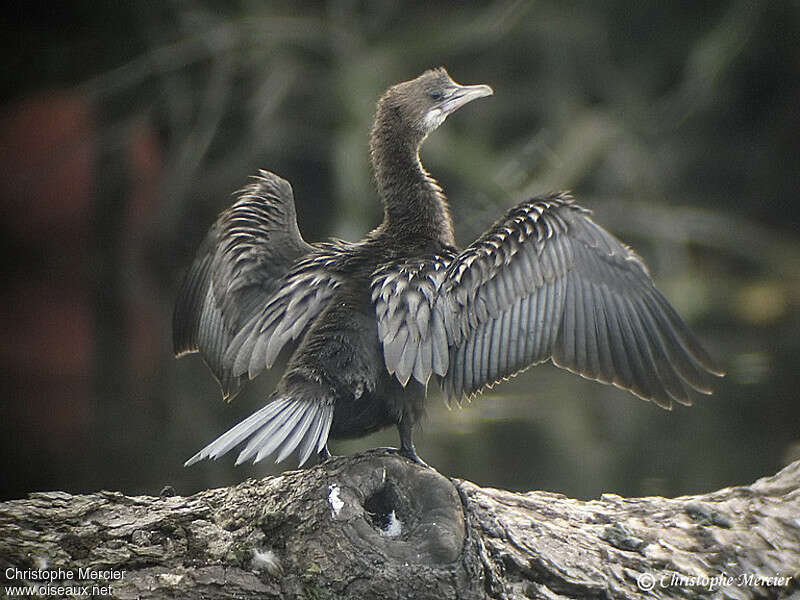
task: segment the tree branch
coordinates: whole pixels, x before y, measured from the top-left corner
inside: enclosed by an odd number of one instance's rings
[[[547,492],[512,493],[451,479],[392,454],[377,452],[334,458],[316,467],[182,497],[130,497],[113,491],[79,496],[61,492],[33,493],[26,499],[0,503],[0,566],[7,585],[65,587],[104,586],[117,598],[414,598],[418,599],[509,598],[632,598],[683,597],[786,598],[800,591],[800,461],[749,486],[726,488],[703,496],[624,498],[606,493],[598,500],[582,501]]]

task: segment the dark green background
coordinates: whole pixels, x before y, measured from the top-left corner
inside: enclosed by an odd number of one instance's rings
[[[502,488],[552,490],[588,498],[609,490],[621,494],[685,494],[749,482],[800,456],[800,317],[800,237],[797,230],[800,181],[800,4],[789,0],[769,2],[327,2],[298,4],[289,2],[25,3],[7,11],[0,31],[4,47],[0,145],[4,285],[0,329],[2,498],[19,497],[32,490],[156,492],[169,483],[181,494],[280,470],[271,464],[233,468],[234,456],[184,469],[183,460],[257,407],[273,388],[280,370],[263,375],[231,406],[223,405],[214,381],[198,358],[171,359],[170,312],[177,286],[205,230],[257,167],[273,170],[292,182],[305,239],[359,238],[381,218],[367,162],[367,139],[375,101],[387,86],[443,64],[458,82],[491,84],[496,94],[460,110],[424,146],[423,160],[450,196],[459,242],[465,246],[510,205],[537,192],[569,188],[610,229],[645,257],[658,284],[729,374],[698,406],[666,412],[621,391],[587,381],[544,364],[455,411],[447,411],[432,388],[428,418],[417,437],[420,455],[443,473]],[[394,430],[332,448],[335,453],[397,443]]]

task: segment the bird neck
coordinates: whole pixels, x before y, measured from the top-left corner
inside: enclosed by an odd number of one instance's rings
[[[370,141],[372,165],[379,193],[384,206],[384,218],[381,228],[390,236],[415,242],[433,241],[449,246],[455,246],[452,221],[446,197],[437,182],[422,166],[419,156],[420,140],[414,140],[414,135],[403,135],[403,129],[390,119],[382,118],[379,113]]]

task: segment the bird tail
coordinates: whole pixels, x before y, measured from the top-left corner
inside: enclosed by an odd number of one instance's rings
[[[299,465],[303,465],[313,451],[320,452],[325,447],[333,418],[333,403],[316,399],[310,400],[279,396],[264,407],[223,434],[184,463],[186,467],[206,458],[215,460],[239,444],[250,439],[235,461],[238,465],[252,458],[254,463],[259,461],[267,456],[277,452],[276,462],[281,462],[299,446]]]

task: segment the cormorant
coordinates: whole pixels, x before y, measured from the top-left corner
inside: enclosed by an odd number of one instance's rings
[[[358,437],[394,424],[399,429],[401,454],[419,463],[411,435],[423,413],[427,384],[433,375],[448,402],[468,397],[543,360],[591,379],[614,385],[668,409],[675,402],[690,405],[693,391],[709,394],[711,375],[722,375],[673,308],[655,287],[641,258],[597,224],[567,193],[554,193],[520,202],[464,251],[456,247],[450,213],[444,192],[419,162],[420,145],[449,115],[470,101],[493,94],[489,85],[457,85],[442,67],[391,87],[379,100],[370,140],[371,163],[384,209],[383,222],[357,244],[336,239],[309,245],[298,232],[291,184],[271,172],[261,171],[210,229],[179,293],[173,324],[176,356],[199,351],[220,383],[226,400],[235,395],[244,380],[271,366],[286,343],[300,340],[269,403],[187,460],[187,466],[205,458],[217,458],[246,441],[236,463],[276,454],[279,462],[297,449],[301,466],[314,451],[326,459],[328,439]]]

